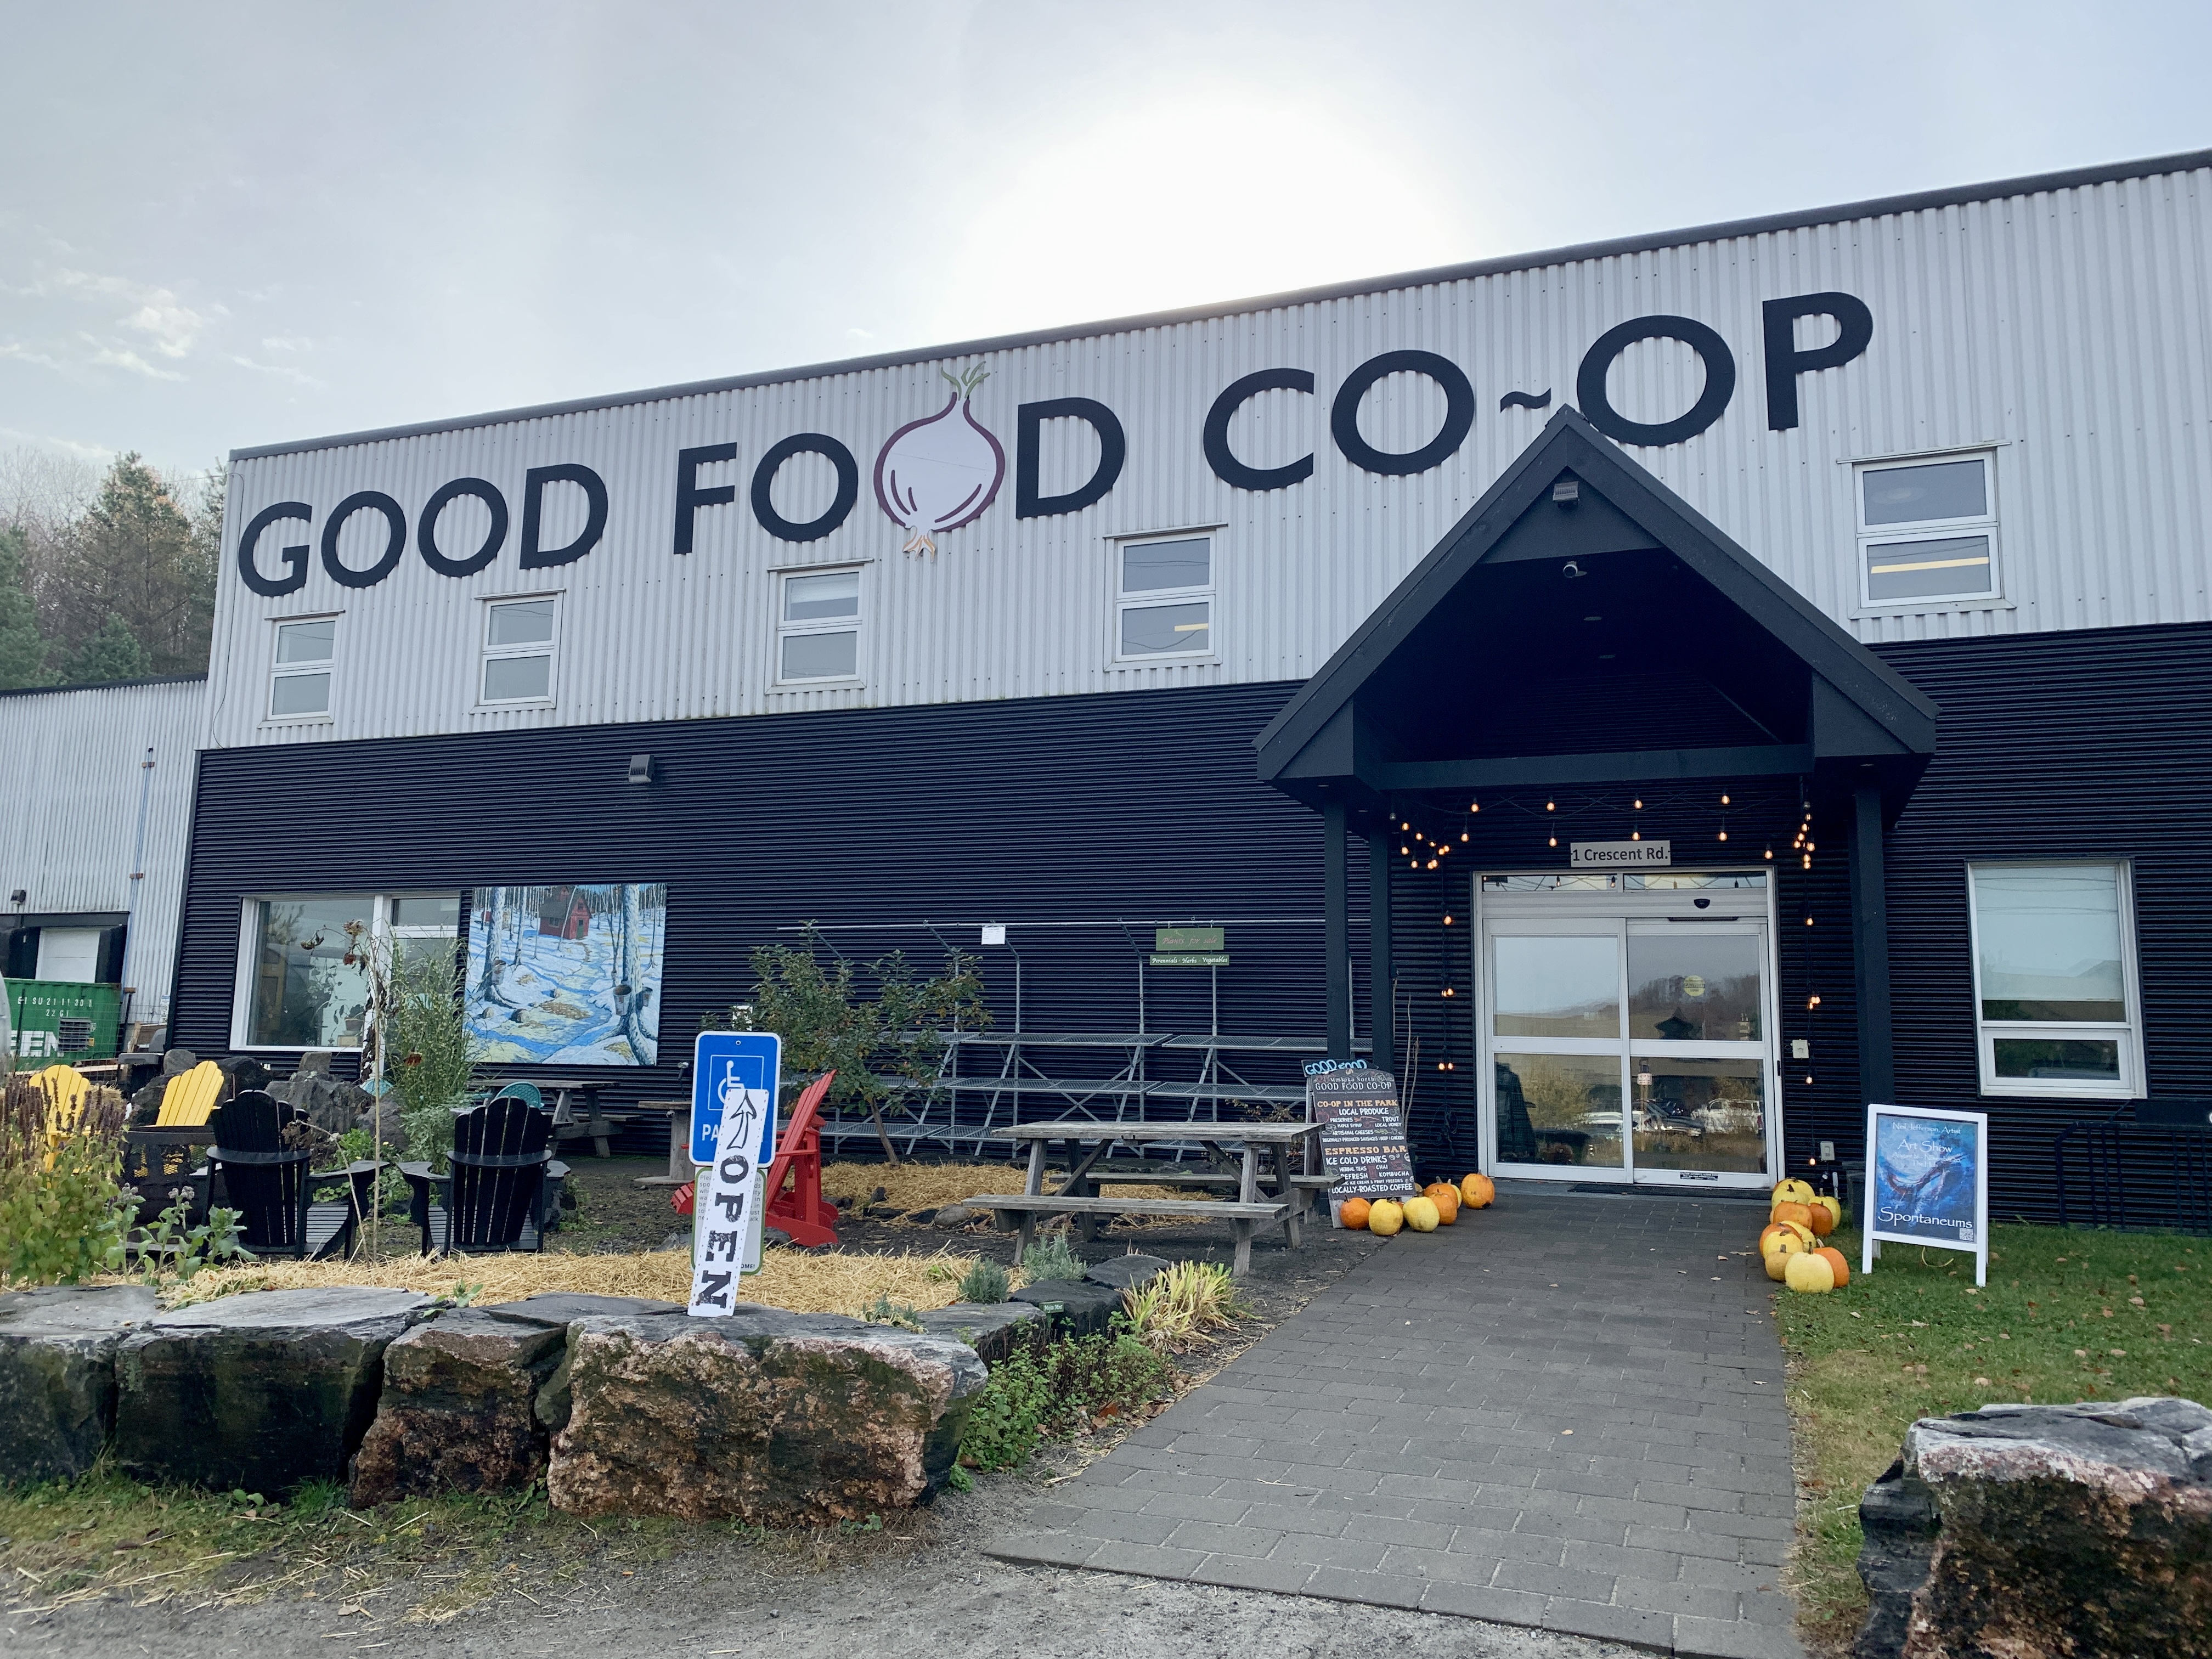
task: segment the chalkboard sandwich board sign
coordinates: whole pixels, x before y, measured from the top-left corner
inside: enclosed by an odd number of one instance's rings
[[[1338,1220],[1343,1201],[1352,1197],[1401,1199],[1415,1190],[1407,1133],[1394,1073],[1363,1067],[1330,1071],[1307,1078],[1309,1119],[1322,1125],[1319,1139],[1325,1172],[1337,1178],[1328,1194],[1333,1221]]]

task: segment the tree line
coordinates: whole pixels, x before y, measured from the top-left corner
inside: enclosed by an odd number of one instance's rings
[[[135,452],[118,456],[103,471],[77,459],[21,447],[0,457],[0,689],[88,684],[204,672],[208,666],[227,474],[220,466],[204,474],[158,471]]]

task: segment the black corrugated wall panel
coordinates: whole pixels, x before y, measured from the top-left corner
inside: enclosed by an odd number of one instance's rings
[[[608,1103],[673,1094],[701,1015],[744,997],[752,983],[749,953],[808,920],[832,928],[839,951],[863,963],[896,947],[923,965],[942,959],[926,921],[974,951],[978,921],[1006,922],[1024,959],[1023,1022],[1032,1030],[1136,1031],[1138,954],[1151,950],[1150,922],[1230,921],[1231,966],[1218,974],[1220,1030],[1239,1034],[1322,1035],[1321,817],[1256,780],[1251,741],[1295,686],[1275,684],[941,706],[210,751],[202,756],[173,1026],[176,1042],[211,1054],[228,1049],[241,898],[254,894],[461,888],[503,883],[663,881],[670,891],[659,1066],[607,1069]],[[1145,973],[1146,1025],[1155,1030],[1206,1031],[1212,1016],[1208,972],[1159,969]],[[998,1024],[1014,1024],[1013,957],[1005,950],[978,950]],[[1115,1060],[1073,1052],[1052,1057],[1061,1075],[1110,1073]],[[630,755],[652,754],[659,780],[641,787],[624,782]],[[1365,877],[1353,859],[1352,907],[1364,922]],[[1365,929],[1353,932],[1363,988]]]
[[[2106,1115],[2117,1103],[1985,1097],[1978,1090],[1965,866],[1972,860],[2131,859],[2148,1085],[2153,1094],[2212,1094],[2212,999],[2206,994],[2212,949],[2212,625],[2191,625],[2004,636],[1880,647],[1878,653],[1942,705],[1941,750],[1895,827],[1888,846],[1898,1090],[1905,1103],[1990,1114],[1992,1215],[2055,1219],[2051,1144],[2066,1121]]]

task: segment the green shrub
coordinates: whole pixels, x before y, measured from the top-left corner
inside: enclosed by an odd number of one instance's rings
[[[992,1367],[988,1381],[975,1402],[962,1443],[961,1461],[984,1470],[1021,1467],[1045,1437],[1063,1438],[1082,1431],[1095,1419],[1126,1414],[1169,1394],[1170,1370],[1166,1362],[1132,1333],[1117,1316],[1112,1334],[1058,1340],[1040,1352],[1018,1350]]]
[[[1064,1235],[1056,1234],[1033,1242],[1023,1255],[1021,1266],[1030,1282],[1047,1280],[1081,1280],[1086,1271],[1085,1264],[1074,1255]]]
[[[918,1310],[908,1305],[892,1303],[886,1293],[879,1293],[876,1302],[861,1309],[861,1317],[868,1322],[893,1326],[915,1331],[924,1329]]]
[[[979,1258],[960,1279],[957,1288],[959,1299],[966,1304],[993,1304],[1006,1302],[1010,1289],[1010,1275],[1004,1266],[988,1258]]]
[[[72,1283],[121,1265],[125,1238],[136,1217],[137,1201],[122,1194],[119,1184],[124,1107],[120,1096],[110,1089],[93,1089],[76,1122],[65,1124],[52,1117],[45,1091],[27,1076],[10,1076],[0,1091],[0,1286]]]

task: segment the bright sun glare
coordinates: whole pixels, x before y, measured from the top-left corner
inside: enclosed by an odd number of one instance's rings
[[[1009,172],[998,194],[978,207],[951,262],[936,328],[940,337],[974,337],[1257,295],[1346,278],[1414,269],[1478,256],[1481,238],[1474,214],[1461,210],[1409,143],[1289,101],[1209,94],[1158,100],[1093,124]]]

